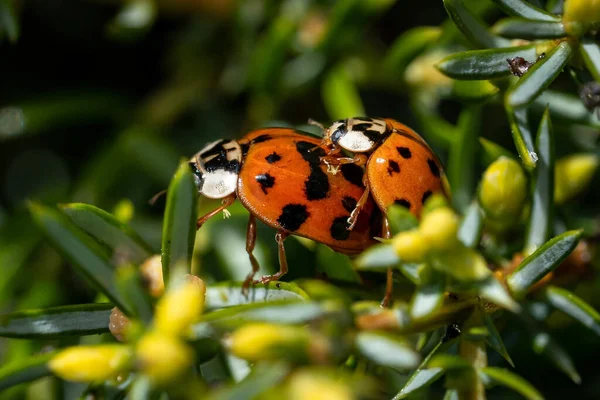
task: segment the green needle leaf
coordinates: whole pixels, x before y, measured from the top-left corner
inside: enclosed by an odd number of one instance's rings
[[[492,28],[492,32],[498,35],[509,38],[528,39],[548,39],[561,38],[566,36],[565,28],[561,21],[533,21],[521,18],[507,18],[497,22]]]
[[[575,319],[598,335],[600,335],[600,314],[590,305],[573,293],[565,289],[553,286],[550,286],[545,289],[544,294],[547,301],[554,307]]]
[[[596,42],[596,41],[590,38],[584,38],[580,47],[582,56],[586,66],[589,71],[596,82],[600,82],[600,47]]]
[[[505,148],[485,138],[480,137],[479,140],[481,147],[482,152],[481,155],[481,163],[483,167],[487,167],[496,160],[502,156],[513,159],[515,158],[514,154]]]
[[[507,104],[505,104],[506,109],[511,128],[514,143],[518,153],[525,167],[531,169],[535,168],[538,157],[535,151],[531,132],[529,127],[528,116],[528,111],[526,108],[520,109],[514,109]]]
[[[416,288],[411,301],[410,308],[410,315],[414,320],[428,317],[437,311],[442,305],[444,300],[445,282],[443,275],[440,274],[428,267],[426,270],[422,271],[420,275],[425,276],[422,282]]]
[[[548,273],[556,268],[573,250],[576,246],[581,236],[582,230],[576,231],[569,231],[555,237],[547,242],[528,257],[524,259],[517,269],[508,276],[507,281],[508,286],[515,297],[523,297],[531,287],[541,279]]]
[[[573,48],[571,44],[567,42],[562,42],[548,52],[545,57],[536,62],[519,80],[516,84],[507,91],[506,96],[506,103],[512,107],[522,107],[532,102],[543,90],[547,88],[561,71],[570,59],[573,53]]]
[[[197,189],[195,185],[193,176],[187,161],[182,161],[171,182],[168,189],[162,236],[162,255],[163,277],[167,285],[170,274],[177,264],[183,264],[190,268],[196,231]]]
[[[510,46],[510,42],[503,38],[494,35],[490,33],[487,26],[475,15],[468,9],[464,5],[462,0],[444,0],[444,5],[448,14],[455,24],[468,40],[476,46],[482,48],[497,48]]]
[[[111,214],[92,205],[79,203],[72,203],[59,206],[63,212],[69,216],[75,225],[112,250],[112,252],[127,261],[137,264],[141,263],[151,256],[154,252],[150,248],[129,225],[120,222]]]
[[[3,366],[0,370],[0,391],[13,386],[17,385],[21,383],[30,382],[45,376],[50,376],[52,374],[47,364],[55,354],[54,352],[33,356],[8,365]]]
[[[92,304],[85,304],[55,307],[43,309],[20,311],[0,316],[0,336],[19,338],[54,338],[68,336],[80,336],[98,334],[108,332],[109,318],[113,305],[108,303],[96,303]]]
[[[352,78],[345,65],[340,65],[332,70],[325,78],[322,89],[322,93],[323,101],[327,110],[328,114],[332,120],[337,120],[347,118],[354,116],[363,116],[365,113],[361,98],[355,83]]]
[[[118,291],[115,282],[115,273],[112,260],[103,248],[92,238],[73,225],[67,216],[59,211],[31,201],[29,208],[34,220],[58,251],[71,262],[77,272],[83,276],[94,288],[105,295],[127,315],[132,315],[126,303]]]
[[[533,61],[537,58],[536,45],[534,44],[524,46],[478,50],[468,51],[452,54],[444,58],[435,65],[442,72],[448,76],[455,79],[470,80],[478,80],[498,78],[510,75],[509,65],[507,61],[516,57],[521,57],[529,61]]]
[[[424,26],[407,30],[398,37],[391,46],[383,62],[383,69],[389,73],[397,74],[402,73],[409,63],[428,46],[438,40],[442,34],[442,30],[437,27],[432,27]]]
[[[388,243],[383,243],[381,244],[377,244],[371,247],[359,255],[355,262],[357,269],[362,270],[376,269],[380,270],[397,264],[400,260],[393,246]]]
[[[542,117],[538,131],[536,143],[536,153],[538,156],[538,161],[534,172],[533,195],[530,218],[524,250],[525,254],[529,254],[546,242],[551,235],[552,231],[552,217],[554,202],[554,143],[552,126],[548,108]]]
[[[529,20],[538,21],[560,21],[560,17],[550,13],[527,2],[522,0],[491,0],[509,15],[522,17]]]
[[[205,298],[205,309],[212,310],[252,303],[273,302],[287,300],[308,300],[308,295],[299,287],[293,283],[281,282],[271,282],[266,285],[252,285],[249,289],[246,296],[242,291],[242,282],[221,282],[223,283],[212,284],[207,287]]]
[[[521,377],[503,368],[491,367],[484,367],[486,368],[479,369],[478,372],[484,381],[489,381],[490,383],[499,384],[515,391],[529,400],[543,400],[543,397],[531,384]]]
[[[554,121],[563,121],[567,123],[573,123],[586,125],[595,128],[600,128],[600,120],[596,114],[587,110],[579,98],[573,95],[550,90],[545,90],[532,104],[532,108],[541,113],[548,107]]]
[[[477,201],[473,201],[466,210],[458,231],[458,238],[466,247],[473,248],[477,247],[481,239],[483,228],[483,220],[479,205]]]
[[[359,332],[355,339],[355,345],[358,351],[365,357],[378,365],[401,369],[412,369],[418,366],[421,358],[418,352],[417,352],[395,337],[387,333],[373,332]]]
[[[514,364],[510,356],[507,351],[502,339],[494,324],[493,320],[490,315],[486,313],[483,313],[485,326],[489,335],[485,339],[489,346],[499,353],[514,369]]]

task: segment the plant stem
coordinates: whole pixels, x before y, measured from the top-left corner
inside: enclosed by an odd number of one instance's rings
[[[459,346],[459,353],[462,358],[470,362],[474,369],[471,387],[460,389],[458,393],[460,400],[486,400],[485,389],[482,381],[477,373],[477,369],[483,368],[487,366],[487,356],[485,339],[477,340],[461,339]],[[483,326],[484,322],[480,309],[476,309],[465,323],[463,333],[474,327]]]

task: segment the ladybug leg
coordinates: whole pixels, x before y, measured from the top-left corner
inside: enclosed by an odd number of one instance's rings
[[[393,288],[393,267],[388,267],[387,271],[385,295],[380,304],[382,308],[386,308],[390,306],[392,300]],[[392,236],[389,221],[385,216],[383,222],[382,237],[385,239],[390,239]]]
[[[352,230],[356,224],[361,210],[362,210],[369,198],[370,192],[370,187],[367,178],[366,173],[363,177],[363,184],[365,187],[364,191],[347,221],[348,227],[347,225],[347,230]]]
[[[242,286],[242,291],[246,296],[251,282],[252,282],[255,275],[259,270],[259,264],[253,253],[256,241],[256,221],[254,215],[250,214],[247,228],[246,243],[246,249],[251,263],[252,269],[245,279]]]
[[[213,210],[201,217],[197,221],[197,229],[200,229],[204,223],[205,223],[211,218],[222,211],[223,211],[232,204],[236,198],[236,194],[231,195],[226,197],[222,200],[222,205]]]
[[[288,272],[288,268],[285,250],[284,245],[284,241],[287,237],[289,233],[283,232],[278,232],[275,237],[278,247],[278,255],[280,267],[280,270],[276,273],[272,275],[268,275],[261,277],[261,279],[257,281],[254,281],[254,283],[259,283],[266,284],[272,281],[276,281]]]

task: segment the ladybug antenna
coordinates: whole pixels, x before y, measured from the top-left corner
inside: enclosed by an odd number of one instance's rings
[[[312,119],[313,118],[309,118],[308,120],[308,124],[311,125],[319,127],[324,133],[326,130],[326,128],[324,126],[324,125],[317,121]]]
[[[167,193],[167,192],[166,188],[165,190],[162,190],[154,195],[148,202],[149,204],[153,206],[159,198]]]

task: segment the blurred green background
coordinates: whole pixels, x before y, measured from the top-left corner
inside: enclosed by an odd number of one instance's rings
[[[253,129],[266,126],[294,126],[319,133],[306,124],[309,117],[327,124],[336,119],[358,115],[392,117],[418,130],[446,162],[455,124],[461,125],[460,112],[473,104],[455,95],[449,81],[431,66],[444,55],[469,47],[449,20],[441,0],[402,1],[384,0],[284,0],[172,0],[152,1],[0,0],[0,308],[3,313],[14,310],[93,301],[95,296],[47,244],[25,210],[26,199],[38,199],[47,204],[84,201],[119,215],[159,252],[164,197],[151,206],[147,200],[167,186],[180,158],[193,155],[206,143],[222,137],[236,138]],[[578,387],[532,351],[524,328],[512,328],[504,338],[519,372],[549,398],[599,398],[600,390],[596,361],[600,343],[594,334],[559,318],[553,323],[559,340],[573,357],[584,382]],[[250,268],[244,248],[246,214],[239,204],[231,208],[233,219],[223,222],[219,216],[198,233],[196,268],[211,280],[242,279]],[[311,244],[291,239],[285,242],[292,270],[286,279],[316,276],[334,255],[320,246],[315,253]],[[597,151],[597,124],[577,124],[556,122],[557,157],[575,151]],[[503,104],[493,100],[484,107],[478,121],[479,135],[514,150]],[[599,192],[596,177],[591,190],[564,211],[567,220],[579,220],[594,234]],[[256,253],[265,271],[274,270],[277,260],[272,230],[261,225]],[[4,362],[30,353],[34,344],[25,341],[1,340],[0,359]],[[472,0],[464,2],[491,23],[504,15],[486,1]],[[467,189],[472,197],[483,164],[474,161],[462,174],[473,177]],[[586,282],[579,294],[598,307],[596,283]],[[552,87],[577,93],[568,77],[561,77]],[[209,211],[218,203],[201,200],[200,211]],[[402,35],[415,27],[423,27],[413,39]],[[490,365],[503,365],[499,356],[490,352]],[[505,398],[508,392],[490,391],[489,398]],[[373,299],[381,296],[378,285],[373,290]],[[355,278],[351,275],[338,277],[351,283]]]

